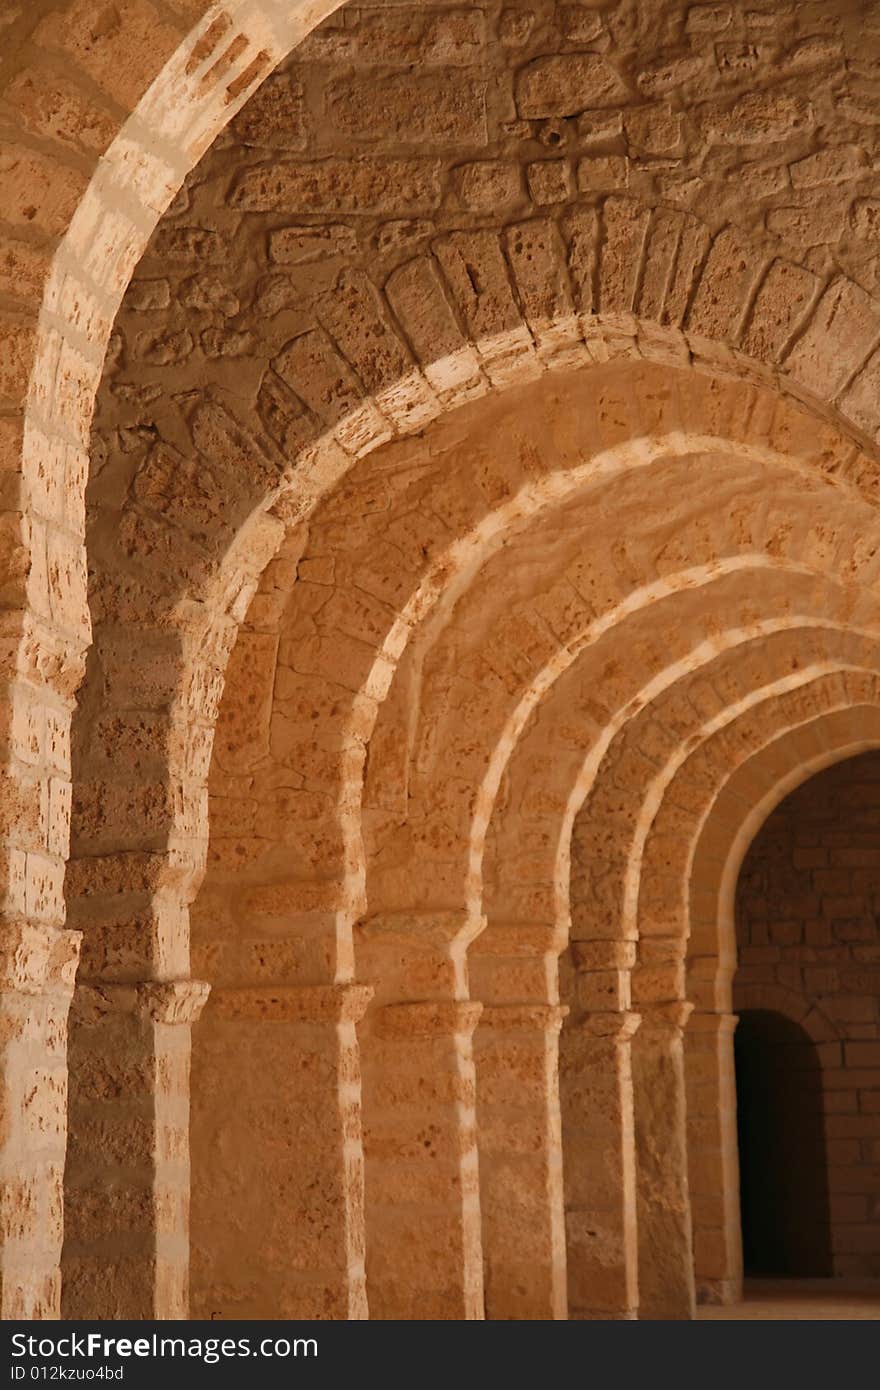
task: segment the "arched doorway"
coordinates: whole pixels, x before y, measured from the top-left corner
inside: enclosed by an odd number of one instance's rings
[[[734,1039],[737,1095],[737,1123],[740,1165],[740,1191],[744,1270],[747,1276],[822,1277],[832,1275],[832,1260],[826,1141],[823,1108],[821,1067],[814,1042],[800,1025],[772,1009],[743,1010]]]
[[[880,872],[880,754],[872,751],[843,759],[805,781],[775,807],[752,842],[741,867],[736,892],[737,967],[733,988],[733,1009],[739,1017],[735,1046],[745,1274],[876,1280],[880,1266],[880,1230],[873,1190],[880,1115],[877,1105],[878,1005],[874,962],[880,943],[877,909]]]

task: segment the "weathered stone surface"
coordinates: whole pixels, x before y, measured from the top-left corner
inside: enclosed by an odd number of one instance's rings
[[[400,189],[405,189],[408,206],[415,208],[432,208],[440,202],[439,167],[436,162],[395,159],[328,159],[311,162],[270,165],[243,173],[230,193],[230,206],[245,211],[360,212],[382,210],[394,204]]]
[[[340,274],[331,293],[324,296],[319,305],[320,318],[369,392],[375,392],[399,379],[412,366],[404,345],[391,326],[383,301],[365,272],[350,270]]]
[[[582,159],[577,162],[577,184],[580,192],[620,192],[627,188],[629,181],[629,161],[623,157],[614,155]]]
[[[225,253],[224,243],[219,233],[209,228],[173,226],[160,227],[153,244],[153,249],[160,260],[168,259],[192,264],[205,260],[213,262],[221,260]]]
[[[861,148],[851,145],[841,145],[822,150],[792,164],[790,174],[793,187],[797,189],[849,181],[859,177],[865,166],[865,155]]]
[[[568,54],[534,60],[518,73],[516,83],[516,103],[519,116],[527,118],[574,115],[589,108],[617,105],[626,100],[627,90],[622,78],[612,65],[595,52]]]
[[[527,316],[531,320],[552,322],[571,313],[573,308],[565,265],[565,250],[558,229],[553,222],[537,219],[511,227],[506,234],[507,253],[513,270],[520,298]]]
[[[845,207],[833,200],[823,202],[822,207],[796,206],[773,208],[767,215],[767,225],[769,231],[796,246],[807,247],[834,243],[842,235],[846,220]]]
[[[483,144],[487,134],[484,84],[455,73],[440,73],[428,83],[420,76],[395,76],[380,80],[371,78],[362,83],[347,81],[329,89],[326,98],[328,116],[333,125],[363,141],[389,139],[402,144],[442,144],[460,140]]]
[[[599,306],[602,312],[628,313],[632,311],[649,219],[648,213],[636,201],[620,198],[608,198],[603,209],[604,235],[601,248]]]
[[[267,79],[235,119],[232,126],[235,137],[246,147],[254,146],[271,149],[302,150],[307,144],[307,115],[302,82],[288,74],[277,74]]]
[[[527,177],[529,192],[534,203],[539,206],[568,201],[572,195],[574,183],[571,168],[567,161],[559,160],[541,160],[527,165]]]
[[[266,0],[208,11],[200,0],[43,0],[1,15],[0,506],[4,759],[0,790],[3,939],[0,1315],[56,1317],[63,1229],[68,1317],[565,1317],[689,1316],[693,1270],[702,1297],[735,1298],[739,1279],[732,1039],[733,914],[723,876],[786,780],[880,741],[877,709],[878,151],[874,8],[706,3],[372,3],[339,7],[312,31],[304,7]],[[752,901],[737,1006],[788,1011],[810,1030],[826,1075],[829,1168],[859,1186],[835,1193],[834,1270],[852,1276],[878,1273],[872,1218],[880,1064],[871,896],[873,777],[840,784],[866,822],[813,835],[782,873],[785,917]],[[68,1056],[66,1018],[83,933]]]
[[[625,114],[624,125],[628,143],[633,151],[654,155],[677,155],[683,147],[682,114],[664,105],[644,108]]]
[[[354,229],[344,225],[294,225],[274,230],[269,237],[269,258],[279,264],[297,265],[335,257],[353,256],[357,249],[357,239]]]
[[[295,339],[287,345],[272,364],[276,373],[291,389],[295,395],[303,399],[317,416],[331,425],[357,406],[361,398],[361,393],[345,360],[336,352],[323,333],[315,330]]]
[[[435,254],[465,316],[473,338],[491,337],[518,326],[519,316],[512,295],[506,268],[497,237],[489,232],[455,233],[435,243]]]
[[[743,349],[760,360],[774,361],[779,359],[792,335],[803,321],[819,289],[821,283],[817,276],[788,262],[778,260],[773,262],[763,282],[753,305],[747,331],[743,339]]]
[[[713,244],[695,297],[687,321],[688,328],[695,333],[721,341],[737,340],[742,324],[743,310],[750,297],[750,290],[760,274],[762,266],[750,253],[752,248],[735,228],[730,228],[719,234]]]
[[[425,257],[408,262],[393,273],[385,285],[390,303],[414,347],[418,359],[427,364],[435,356],[444,357],[464,345],[464,337],[456,322],[454,313],[443,288],[437,264],[431,259]]]
[[[740,145],[767,144],[810,129],[815,122],[811,104],[803,98],[781,93],[756,92],[740,97],[729,107],[716,109],[708,114],[705,120],[705,129],[709,139],[721,143]]]
[[[852,204],[851,215],[852,227],[858,237],[870,242],[880,242],[880,199],[858,199]]]
[[[800,382],[813,391],[835,394],[864,360],[872,346],[880,339],[880,307],[866,294],[848,282],[838,280],[828,288],[819,303],[815,316],[786,359],[786,369]]]
[[[637,86],[644,95],[650,97],[662,97],[675,88],[689,85],[698,81],[704,74],[706,65],[705,58],[698,54],[678,52],[658,59],[648,64],[637,76]]]
[[[520,200],[522,196],[522,181],[520,167],[512,161],[502,160],[481,160],[461,165],[454,169],[452,175],[455,187],[463,207],[480,212],[492,212],[508,208]]]

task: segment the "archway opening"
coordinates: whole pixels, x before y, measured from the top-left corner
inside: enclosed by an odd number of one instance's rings
[[[804,1028],[775,1010],[755,1009],[742,1012],[735,1036],[735,1054],[743,1259],[746,1276],[823,1277],[833,1274],[826,1141],[822,1097],[822,1073],[816,1046]]]
[[[807,780],[777,806],[751,844],[740,871],[736,894],[737,963],[732,1005],[739,1018],[735,1041],[742,1192],[745,1273],[875,1280],[880,1276],[880,1218],[874,1189],[880,1128],[880,1026],[876,966],[880,944],[880,755],[875,750],[843,759]]]

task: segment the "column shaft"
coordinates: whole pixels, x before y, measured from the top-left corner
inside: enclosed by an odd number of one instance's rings
[[[78,986],[71,1011],[69,1141],[65,1189],[66,1226],[62,1268],[62,1316],[69,1319],[122,1319],[183,1318],[187,1317],[189,1172],[189,1092],[190,1026],[203,1007],[209,989],[203,982],[189,980],[126,985]]]
[[[440,1001],[389,1004],[370,1012],[365,1021],[363,1048],[364,1094],[364,1141],[366,1164],[367,1276],[371,1317],[382,1319],[470,1319],[483,1317],[482,1263],[472,1035],[482,1007],[474,1002]]]
[[[686,1319],[694,1317],[695,1301],[691,1219],[687,1170],[683,1027],[692,1006],[682,1002],[640,1005],[642,1022],[633,1044],[633,1071],[637,1175],[639,1315],[642,1319]]]
[[[192,1317],[211,1319],[361,1319],[367,1316],[364,1262],[363,1154],[361,1132],[361,1083],[356,1027],[372,992],[360,985],[266,987],[216,990],[194,1034],[192,1080]]]
[[[742,1242],[739,1203],[739,1171],[736,1120],[736,1096],[733,1045],[737,1016],[728,1013],[696,1012],[690,1018],[685,1035],[685,1070],[687,1090],[688,1170],[692,1214],[697,1302],[726,1304],[740,1300],[742,1288]]]
[[[63,1186],[67,1125],[67,1021],[78,955],[79,933],[35,924],[7,924],[3,926],[0,944],[0,1065],[3,1085],[0,1166],[0,1315],[4,1319],[53,1319],[59,1316],[61,1247],[63,1231]]]
[[[486,1311],[487,1319],[562,1319],[566,1317],[565,1239],[558,1070],[559,1032],[566,1009],[551,1005],[485,1005],[475,1037],[477,1081],[477,1109]]]
[[[639,1023],[638,1014],[616,1012],[582,1014],[563,1028],[560,1046],[560,1065],[567,1244],[569,1318],[630,1320],[636,1317],[638,1295],[637,1274],[636,1205],[632,1078],[630,1060],[631,1041]]]

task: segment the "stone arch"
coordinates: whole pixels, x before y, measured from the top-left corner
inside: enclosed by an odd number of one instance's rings
[[[809,1002],[798,992],[779,985],[765,985],[747,983],[740,986],[738,992],[738,1008],[772,1010],[799,1024],[814,1043],[823,1043],[839,1038],[839,1029],[820,1008],[811,1009]]]
[[[196,672],[190,682],[192,686],[186,698],[192,695],[193,705],[208,716],[200,723],[195,718],[185,732],[188,743],[185,758],[186,767],[193,770],[192,785],[187,785],[183,790],[175,784],[174,793],[166,798],[167,804],[163,806],[164,826],[167,831],[168,821],[174,822],[174,829],[169,835],[156,828],[156,820],[150,819],[155,809],[150,807],[150,815],[143,815],[139,828],[139,834],[149,847],[144,852],[137,870],[140,874],[139,883],[150,883],[151,892],[157,876],[161,878],[160,895],[170,898],[179,890],[179,881],[186,876],[186,869],[192,870],[193,848],[199,838],[191,829],[200,816],[199,795],[196,788],[206,769],[207,756],[206,747],[210,740],[210,727],[211,705],[217,701],[225,655],[234,635],[236,621],[246,603],[249,588],[254,585],[264,559],[271,553],[279,538],[279,529],[270,521],[259,521],[239,546],[239,553],[231,567],[234,575],[228,588],[222,589],[222,599],[216,601],[220,613],[213,629],[208,632],[196,621],[197,617],[188,607],[190,592],[186,590],[186,598],[177,597],[181,611],[178,615],[192,621],[186,629],[185,643],[202,657],[202,664],[196,663]],[[744,296],[734,304],[734,292],[731,288],[737,278],[729,273],[736,270],[741,258],[741,247],[737,241],[737,234],[729,235],[722,242],[720,233],[714,248],[709,250],[705,237],[690,221],[676,222],[670,233],[667,219],[665,234],[669,243],[677,243],[672,256],[677,256],[679,247],[683,247],[696,266],[707,251],[706,268],[710,264],[720,265],[719,281],[701,301],[701,292],[694,286],[694,282],[685,287],[685,297],[690,296],[692,300],[691,309],[695,315],[690,328],[694,329],[695,341],[701,336],[697,329],[706,328],[710,329],[704,343],[696,343],[695,350],[688,346],[688,352],[712,354],[712,360],[728,365],[728,350],[733,350],[725,343],[722,352],[712,347],[712,343],[723,338],[723,322],[729,308],[735,330],[733,337],[737,342],[740,329],[740,309],[746,305],[754,287],[737,280],[737,292]],[[839,354],[830,373],[833,381],[823,382],[823,386],[838,388],[849,398],[849,379],[859,379],[861,386],[850,402],[855,415],[862,409],[861,403],[865,394],[865,383],[870,384],[870,365],[863,377],[852,378],[852,374],[857,374],[863,360],[867,361],[873,345],[872,312],[870,297],[850,282],[843,286],[834,281],[823,295],[823,285],[816,286],[803,275],[795,278],[795,282],[808,299],[812,291],[819,295],[819,317],[813,330],[813,344],[805,328],[806,347],[801,361],[806,361],[805,373],[809,380],[800,384],[809,392],[813,389],[812,373],[817,369],[812,356],[814,339],[827,334],[830,328],[842,328],[845,350],[851,347],[855,354],[854,359]],[[15,874],[10,874],[10,901],[17,919],[24,919],[29,942],[36,935],[35,959],[44,964],[35,967],[38,974],[38,988],[42,988],[40,971],[51,956],[58,967],[58,952],[69,955],[76,942],[74,937],[58,937],[52,933],[60,920],[58,913],[59,891],[61,872],[60,862],[64,857],[64,833],[55,845],[29,844],[24,847],[14,847],[22,850],[15,858]],[[51,699],[49,712],[44,717],[41,709],[36,710],[35,721],[55,731],[53,737],[59,745],[64,746],[67,712],[64,705],[69,705],[72,688],[76,681],[76,663],[81,662],[83,636],[85,632],[85,607],[71,599],[71,613],[76,610],[74,622],[74,639],[75,657],[71,660],[64,641],[65,633],[61,631],[61,640],[57,641],[47,636],[42,624],[37,621],[26,632],[22,648],[26,648],[29,657],[34,651],[39,653],[41,682],[43,671],[50,670],[54,673],[52,678],[59,683],[55,693],[59,699]],[[248,49],[241,42],[242,36],[227,24],[228,15],[238,19],[238,11],[231,8],[214,18],[214,11],[202,21],[204,38],[208,41],[198,50],[206,75],[218,82],[227,82],[232,71],[237,72],[224,95],[233,97],[228,110],[234,110],[235,101],[247,91],[246,81],[255,81],[259,75],[259,67],[250,72],[250,59],[257,43]],[[638,241],[639,232],[644,235],[644,220],[639,221],[638,210],[625,200],[613,198],[602,209],[606,230],[603,236],[603,245],[616,248],[614,254],[619,253],[620,247],[627,247]],[[148,1021],[145,1027],[163,1027],[185,1007],[184,999],[191,996],[194,1002],[200,991],[183,991],[180,999],[171,990],[158,999],[155,991],[142,992],[137,996]],[[56,816],[65,821],[68,775],[64,762],[65,754],[48,754],[47,774],[41,778],[43,784],[56,805]],[[64,372],[70,370],[70,380],[79,396],[78,410],[88,409],[95,363],[87,363],[83,368],[74,354],[80,350],[74,344],[74,353],[69,354],[64,366]],[[95,892],[96,887],[105,887],[113,882],[111,866],[91,865],[87,867],[79,866],[71,880],[75,892],[81,891],[83,886],[92,898],[101,898],[100,892]],[[647,93],[654,93],[664,89],[668,82],[677,83],[678,68],[674,67],[670,74],[666,74],[662,64],[656,65],[652,60],[650,64],[643,61],[638,64],[639,78],[639,89]],[[627,296],[641,291],[624,276],[619,300],[614,295],[613,255],[609,253],[608,264],[610,291],[603,310],[610,314],[630,314],[633,309],[626,309]],[[65,533],[50,540],[56,556],[64,556],[64,560],[53,560],[49,567],[50,576],[59,574],[62,568],[75,575],[77,561],[72,554],[79,542],[70,543],[70,537]],[[498,352],[487,353],[487,360],[492,359],[492,371],[499,382],[512,367],[519,369],[513,361],[520,355],[517,351],[516,332],[513,341],[507,339],[498,345]],[[145,679],[145,686],[153,682],[154,687],[167,679],[171,658],[158,642],[148,653],[149,642],[144,642],[143,650],[153,664]],[[156,925],[156,934],[163,939],[163,950],[173,941],[182,940],[181,923],[169,903],[163,903],[163,914],[160,923],[145,927],[148,935]],[[169,499],[161,462],[153,458],[154,470],[142,481],[146,491],[153,490],[149,495],[162,497],[170,510],[180,499]],[[630,352],[630,342],[634,342],[638,335],[633,332],[634,324],[628,320],[622,324],[616,321],[610,326],[612,330],[613,352]],[[356,420],[350,421],[352,428],[348,438],[358,447],[363,442],[365,429],[369,433],[376,421],[368,409],[363,411],[356,411]],[[93,54],[88,53],[83,57],[83,46],[79,42],[75,24],[83,21],[83,6],[74,11],[74,24],[69,32],[63,30],[63,43],[68,43],[85,63],[87,56],[90,64],[94,62]],[[34,593],[41,586],[40,561],[43,527],[35,526],[36,541],[33,545],[32,575],[29,584]],[[179,972],[186,973],[181,955],[172,953],[161,960],[160,978],[165,984],[169,983],[168,976],[179,976]],[[784,338],[784,348],[789,349],[791,336],[791,320],[786,320],[781,324],[771,325],[767,331],[773,340],[773,352],[777,351],[777,342]],[[170,857],[183,860],[187,868],[176,865],[174,873],[164,874],[156,862],[170,841]],[[120,41],[125,52],[125,74],[131,75],[132,58],[139,51],[138,45],[129,38],[128,33],[123,31]],[[17,716],[21,723],[27,723],[36,703],[28,692],[28,697],[22,694]],[[200,426],[203,430],[202,438],[206,438],[217,425],[217,414],[212,415],[200,417]],[[285,7],[285,16],[278,10],[267,8],[261,13],[269,26],[273,18],[284,23],[284,17],[289,14],[289,7]],[[664,264],[672,279],[678,275],[677,267],[673,269],[670,259],[663,260],[658,252],[651,252],[653,264]],[[153,66],[162,52],[165,36],[161,42],[153,42],[157,35],[151,35],[150,42]],[[786,284],[791,284],[791,276],[777,265],[773,270],[774,282],[779,289],[780,274]],[[58,594],[50,601],[58,615],[63,611],[68,595]],[[700,70],[705,64],[705,54],[700,50],[695,57],[696,68],[685,65],[685,72]],[[161,539],[156,539],[156,533],[146,539],[140,530],[140,540],[148,546],[156,542],[157,553],[161,553]],[[57,450],[53,448],[46,454],[51,460],[51,473],[58,474]],[[531,89],[531,78],[526,81],[524,76],[517,80],[517,93],[522,96],[525,89]],[[57,343],[50,342],[47,351],[50,363],[46,371],[52,372]],[[449,369],[455,373],[468,357],[467,349],[463,357],[457,357],[454,349],[445,357],[456,356],[455,367]],[[490,242],[481,241],[478,250],[486,250],[490,261],[497,261]],[[127,868],[134,869],[136,857],[143,847],[128,852]],[[844,382],[835,374],[841,362],[851,370]],[[173,746],[179,731],[174,730],[170,735],[160,734],[160,740]],[[748,105],[745,111],[735,111],[732,120],[737,122],[744,114],[747,118],[750,110],[753,118],[756,113]],[[854,32],[844,27],[840,42],[854,42]],[[108,61],[105,53],[102,59],[99,52],[99,63],[103,63],[103,73],[113,64],[113,53]],[[412,399],[407,391],[403,409],[408,417],[412,408]],[[541,177],[542,186],[546,186],[546,177],[549,171],[539,171],[535,176],[535,187]],[[101,905],[111,913],[110,899],[114,895],[108,890]],[[25,782],[29,792],[33,797],[33,780],[28,772],[28,777],[22,776],[21,780]],[[804,177],[805,171],[811,179],[816,171],[816,163],[810,163],[807,171],[802,170],[800,177]],[[797,157],[812,161],[816,159],[813,153],[804,154],[804,150],[798,150]],[[28,893],[21,892],[21,882],[27,876],[29,881]],[[276,55],[268,38],[264,46],[272,58]],[[398,399],[392,391],[394,398],[388,410],[400,409]],[[613,168],[612,179],[623,178],[624,171]],[[128,878],[126,891],[136,895],[135,888],[130,887],[134,878]],[[155,67],[144,67],[145,78],[149,79]],[[82,465],[82,457],[74,451],[71,456],[75,467],[77,458]],[[35,477],[39,474],[39,460],[33,464],[32,472]],[[132,963],[129,959],[128,968],[133,980],[138,978],[138,974],[132,972]],[[421,397],[416,390],[416,409],[421,409]],[[203,70],[193,70],[193,81],[197,81]],[[303,11],[297,10],[295,15],[297,23],[303,18]],[[174,36],[168,36],[167,45],[174,48]],[[145,215],[141,231],[145,231],[149,224]],[[82,372],[83,379],[82,392],[79,392],[79,376]],[[35,433],[33,437],[42,451],[42,442]],[[600,173],[593,167],[584,177]],[[81,435],[74,435],[74,443],[82,443]],[[33,980],[27,980],[25,988],[33,988]],[[18,442],[13,430],[14,448],[18,450]],[[778,291],[766,291],[771,300]],[[525,67],[526,56],[516,62]],[[563,49],[569,50],[572,44],[563,42]],[[81,230],[85,231],[87,218],[83,218]],[[314,13],[310,10],[305,18],[314,19]],[[760,303],[760,287],[754,303]],[[789,62],[788,49],[785,49],[785,63]],[[619,39],[619,33],[614,31],[614,43]],[[25,1308],[32,1296],[28,1294],[25,1299]],[[75,535],[79,523],[70,528]],[[790,38],[794,43],[794,36],[786,35],[785,44]],[[819,78],[813,78],[813,85],[819,85]],[[242,550],[250,550],[249,555],[242,556]],[[120,265],[121,274],[125,274],[125,265]],[[82,588],[82,572],[77,583]],[[211,49],[211,42],[217,43],[217,49]],[[179,107],[179,101],[175,101],[173,111]],[[196,47],[194,43],[191,56],[195,56]],[[33,762],[22,758],[31,768]],[[113,230],[107,226],[106,231],[109,236]],[[859,350],[865,347],[865,352],[859,357]],[[259,537],[254,537],[253,531],[260,531]],[[65,980],[61,995],[68,986]],[[443,381],[449,384],[449,377],[443,377]],[[229,588],[234,594],[234,598],[229,597]],[[284,51],[284,44],[280,45],[278,51]],[[59,627],[64,629],[64,621],[60,621]],[[241,87],[237,83],[240,75],[242,80]],[[86,10],[85,23],[90,18]],[[146,984],[141,976],[138,983]],[[106,250],[108,243],[100,242]],[[831,346],[830,353],[834,358],[834,350]],[[64,439],[64,446],[68,446],[68,439]],[[798,267],[803,273],[807,267]],[[476,306],[482,311],[488,307]],[[107,871],[101,878],[101,869]],[[692,44],[700,40],[687,40]],[[510,346],[514,352],[506,353]],[[553,341],[553,331],[548,337]],[[115,865],[113,869],[120,869],[120,865]],[[89,870],[95,870],[90,878]],[[129,899],[129,905],[133,905],[133,899]],[[174,1007],[170,1003],[170,999],[174,999]],[[762,302],[766,309],[767,299]],[[571,67],[569,62],[562,67]],[[517,235],[513,240],[522,240]],[[652,335],[646,332],[645,339]],[[464,378],[460,377],[456,380],[462,382]],[[717,229],[711,228],[710,235]],[[528,274],[525,266],[523,275]],[[247,561],[239,566],[242,559]],[[760,107],[767,115],[765,107]],[[699,303],[699,313],[695,312]],[[645,321],[650,317],[645,313]],[[706,315],[701,321],[701,313]],[[53,585],[58,583],[53,577]],[[122,881],[123,876],[114,881]],[[677,278],[684,279],[684,274]],[[131,727],[126,733],[131,734]]]
[[[756,718],[740,720],[734,740],[722,732],[709,739],[671,783],[643,848],[640,894],[640,931],[677,931],[676,923],[687,922],[689,959],[687,997],[695,1007],[686,1031],[686,1068],[688,1087],[688,1163],[698,1218],[695,1223],[696,1276],[701,1297],[724,1302],[736,1297],[741,1277],[735,1131],[733,1124],[732,1014],[729,988],[734,969],[732,898],[728,915],[718,915],[716,882],[733,870],[725,848],[732,839],[737,861],[774,803],[823,767],[873,745],[872,730],[877,721],[873,704],[863,705],[866,694],[872,701],[877,679],[844,672],[842,685],[829,682],[821,714],[803,704],[787,733]],[[828,1021],[819,1017],[806,1026],[815,1027],[817,1039],[830,1042]],[[674,866],[683,853],[690,865],[686,887]],[[687,781],[693,780],[695,796],[687,797]]]
[[[594,851],[603,865],[618,853],[636,857],[632,842],[638,840],[634,812],[642,800],[647,805],[651,788],[643,779],[645,771],[657,773],[664,753],[676,753],[680,763],[699,743],[700,738],[709,738],[737,717],[742,718],[750,707],[794,688],[794,698],[810,699],[810,682],[821,684],[835,662],[810,665],[806,634],[796,628],[762,639],[753,634],[752,649],[757,661],[747,659],[748,642],[725,653],[722,643],[682,684],[665,691],[655,689],[650,701],[619,694],[622,707],[632,712],[623,729],[633,746],[644,747],[651,760],[625,783],[614,782],[614,794],[621,804],[603,803],[594,811],[602,830],[601,845]],[[626,924],[634,915],[626,906],[626,885],[639,882],[634,873],[620,873],[615,897],[605,877],[603,892],[586,887],[587,901],[597,902],[597,920],[606,923],[604,930],[580,923],[575,912],[574,947],[578,971],[573,1017],[588,1031],[604,1021],[608,1026],[615,1016],[624,1034],[630,1007],[643,1014],[659,1012],[684,998],[684,932],[676,945],[672,940],[659,940],[655,935],[637,942],[635,924],[628,930]],[[503,968],[499,981],[509,978],[517,991],[534,991],[534,997],[558,999],[558,995],[546,996],[540,951],[547,951],[551,961],[566,941],[564,909],[560,931],[546,910],[555,895],[544,893],[544,935],[536,925],[529,926],[529,913],[521,907],[533,903],[540,907],[541,895],[526,895],[508,921],[502,908],[504,898],[489,903],[489,928],[472,946],[472,984],[477,996],[497,1001],[504,997],[492,983],[494,957]],[[519,827],[516,818],[517,799],[511,794],[503,810],[496,808],[495,814],[508,830],[507,858],[531,836],[531,843],[565,846],[565,834],[547,832],[548,822],[566,820],[564,800],[554,805],[541,783],[543,768],[552,769],[563,785],[578,785],[572,773],[564,768],[574,760],[571,750],[563,746],[546,751],[542,761],[529,752],[529,739],[524,737],[515,757],[525,769],[522,782],[542,812],[530,832]],[[576,1249],[569,1271],[572,1300],[595,1308],[597,1299],[607,1299],[607,1310],[634,1306],[634,1256],[625,1254],[625,1242],[617,1247],[622,1262],[615,1267],[610,1257],[589,1273],[594,1255],[591,1241]],[[616,1078],[622,1059],[613,1054],[627,1051],[628,1034],[619,1042],[610,1026],[604,1028],[607,1038],[580,1038],[581,1051],[588,1047],[593,1080],[585,1082],[586,1057],[566,1062],[567,1084],[573,1086],[573,1104],[582,1105],[585,1090],[595,1099],[597,1085],[607,1084],[600,1078]],[[624,1235],[611,1213],[616,1203],[619,1207],[617,1221],[626,1219],[626,1203],[620,1203],[621,1189],[608,1188],[608,1210],[597,1210],[595,1193],[583,1197],[584,1214],[572,1210],[569,1221],[573,1229],[579,1220],[585,1229],[606,1228],[609,1252]],[[823,631],[816,631],[818,657],[836,651],[844,664],[871,665],[870,644],[863,641],[860,655],[852,632],[846,629]],[[592,791],[601,792],[603,778],[611,784],[614,760],[606,749],[604,763],[588,759],[592,765],[588,781],[582,782],[576,806]],[[760,671],[767,677],[775,665],[784,671],[793,651],[799,658],[797,672],[769,685],[751,684]],[[581,1167],[588,1163],[587,1152],[596,1141],[588,1121],[569,1119],[568,1124],[579,1132],[578,1144],[585,1145]],[[633,1002],[630,1006],[630,971],[639,950]],[[551,703],[546,722],[550,730],[563,717],[561,704],[555,717]],[[688,709],[687,688],[692,683],[701,691],[699,699]],[[604,1117],[610,1104],[620,1105],[620,1097],[610,1092],[600,1107]],[[632,804],[632,818],[618,814],[626,795]],[[610,1139],[603,1137],[601,1162],[607,1165]],[[552,860],[547,857],[546,881],[553,887]],[[712,667],[721,668],[726,659],[730,672],[728,679]],[[650,1306],[650,1291],[646,1283],[643,1293],[646,1308]],[[714,684],[723,695],[706,700]],[[534,848],[530,855],[539,871],[541,862]],[[668,721],[667,744],[661,734],[664,719]],[[704,724],[699,734],[694,731],[711,713],[714,717]],[[624,1154],[615,1153],[625,1174]],[[603,1071],[596,1062],[604,1047]],[[579,1163],[574,1153],[569,1151],[568,1162]],[[667,925],[665,935],[674,936],[674,927]],[[539,909],[530,919],[535,923],[542,915]],[[573,1000],[571,983],[565,999]],[[579,1039],[568,1038],[569,1048]],[[527,958],[531,952],[536,957],[530,964]],[[648,809],[648,824],[655,811]],[[652,1209],[659,1204],[655,1192]],[[680,712],[675,717],[676,701]]]
[[[300,903],[300,909],[301,911],[303,907],[303,903]],[[315,563],[313,562],[306,562],[309,563]],[[222,890],[221,891],[222,893]]]
[[[10,484],[6,506],[7,680],[6,715],[17,804],[27,811],[5,825],[10,851],[3,871],[5,922],[3,1008],[14,1034],[27,1021],[42,1037],[38,1064],[15,1042],[5,1051],[5,1072],[18,1095],[40,1096],[39,1105],[12,1106],[21,1116],[4,1142],[3,1173],[10,1195],[10,1229],[3,1232],[2,1301],[4,1316],[55,1316],[59,1305],[60,1204],[57,1195],[64,1163],[65,1050],[51,1039],[65,1028],[79,939],[77,931],[64,930],[63,880],[69,840],[70,788],[69,727],[90,636],[86,583],[83,503],[92,412],[112,323],[131,275],[153,228],[195,162],[279,58],[333,6],[265,2],[127,7],[105,24],[90,0],[64,0],[13,11],[4,21],[2,187],[3,213],[0,331],[0,458]],[[42,1120],[31,1118],[39,1109],[54,1112],[54,1139],[41,1138],[39,1163],[30,1158]],[[48,803],[53,829],[34,831],[41,803]]]
[[[185,900],[200,869],[199,822],[201,816],[199,779],[210,744],[212,713],[222,687],[222,662],[234,636],[236,617],[255,582],[254,571],[278,544],[281,522],[261,513],[254,524],[262,540],[256,545],[250,532],[251,547],[245,558],[251,569],[245,580],[238,571],[231,614],[222,608],[217,639],[188,638],[204,666],[205,659],[213,662],[209,680],[195,673],[187,680],[177,709],[178,731],[162,734],[162,715],[150,724],[151,735],[160,748],[167,741],[178,760],[182,758],[185,780],[179,791],[163,789],[153,781],[153,763],[140,791],[123,792],[100,777],[82,784],[80,807],[99,803],[102,817],[112,816],[112,834],[117,838],[127,822],[135,827],[130,850],[101,864],[101,854],[82,854],[87,847],[80,839],[68,881],[75,911],[94,921],[96,905],[112,927],[115,912],[122,926],[136,902],[146,934],[173,953],[159,958],[158,968],[167,978],[187,974],[183,956],[172,954],[184,946],[185,938],[179,931],[181,889]],[[170,835],[173,856],[163,868],[154,852],[134,854],[146,810],[150,842],[154,841],[156,809],[166,802],[181,828]],[[174,638],[168,651],[166,633],[159,632],[155,645],[145,645],[153,664],[145,673],[147,696],[138,693],[137,702],[152,702],[156,681],[175,680]],[[112,712],[112,699],[101,713],[103,738],[109,730],[118,748],[120,738],[130,739],[136,755],[131,767],[139,777],[138,764],[143,765],[144,722],[139,714],[128,728],[124,712],[120,718]],[[112,882],[114,873],[125,898],[118,894],[95,900],[102,875]],[[233,548],[229,566],[233,570],[246,545],[243,539]],[[85,720],[91,719],[88,692],[82,705]],[[218,429],[217,414],[202,416]],[[790,433],[787,423],[779,423],[787,443]],[[100,934],[92,940],[97,950],[103,949]],[[130,973],[132,966],[127,959],[121,969]],[[200,714],[194,721],[192,700]],[[150,874],[160,875],[150,887]],[[814,435],[807,448],[816,446]],[[86,979],[95,967],[90,963]],[[329,455],[338,461],[338,451]]]

